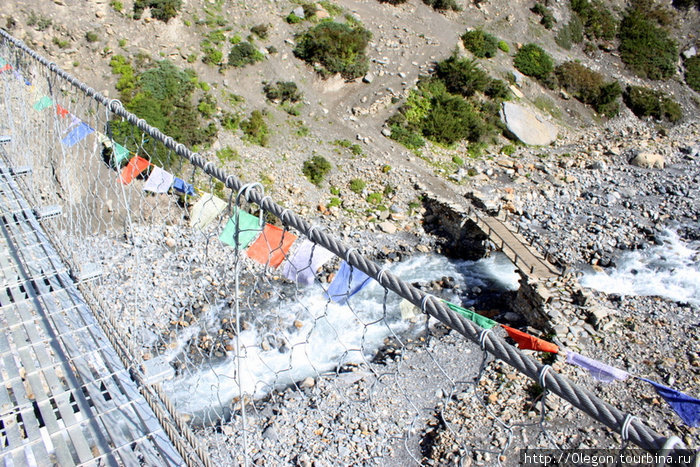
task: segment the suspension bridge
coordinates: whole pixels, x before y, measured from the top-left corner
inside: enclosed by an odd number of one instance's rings
[[[426,345],[424,363],[444,380],[443,403],[459,391],[470,396],[509,437],[501,446],[467,444],[475,440],[461,440],[455,450],[465,456],[475,452],[495,453],[497,463],[509,463],[507,453],[515,431],[526,424],[508,421],[484,403],[478,389],[491,357],[545,388],[539,403],[541,418],[534,425],[543,444],[525,446],[561,449],[545,425],[546,398],[556,396],[598,422],[622,448],[631,443],[653,453],[673,453],[685,447],[677,435],[656,433],[641,417],[622,411],[505,341],[497,332],[485,329],[433,296],[423,292],[268,197],[259,185],[247,185],[70,75],[0,29],[0,55],[7,65],[2,74],[0,180],[1,317],[0,458],[5,465],[223,465],[262,462],[271,436],[262,437],[276,414],[289,414],[289,407],[274,405],[286,390],[314,386],[301,380],[329,381],[323,399],[366,405],[360,412],[372,419],[372,397],[349,400],[349,389],[333,379],[349,372],[372,380],[368,387],[390,388],[408,401],[397,415],[397,437],[407,440],[415,435],[414,424],[425,418],[425,406],[419,406],[413,391],[385,380],[400,381],[407,370],[400,363],[421,335],[397,315],[399,300],[407,301],[436,323],[462,336],[463,345],[483,354],[483,364],[467,391],[461,381],[464,377]],[[127,181],[111,163],[120,148],[134,155],[135,164],[164,149],[180,161],[173,169],[184,183],[181,195],[145,193],[143,180]],[[313,249],[321,249],[350,271],[349,284],[362,273],[379,289],[377,310],[353,304],[350,287],[339,301],[313,268]],[[521,270],[546,277],[557,272],[500,224],[472,210],[473,219]],[[311,260],[296,273],[310,270],[309,289],[280,280],[276,267],[291,259],[288,245],[298,238],[310,242]],[[260,211],[259,219],[274,216],[281,227],[264,229],[261,265],[252,264],[253,246],[244,255],[242,237],[248,233],[240,216],[243,209]],[[300,440],[310,432],[328,445],[323,425],[309,421],[293,426]],[[395,349],[395,366],[380,366],[372,359],[382,345]],[[117,142],[108,131],[112,121],[128,122],[132,132]],[[390,452],[377,457],[353,458],[351,462],[392,464]],[[271,463],[299,462],[300,453],[278,452]],[[205,223],[194,210],[216,204],[218,212]],[[359,420],[356,434],[346,437],[356,446],[370,426]],[[420,464],[420,449],[405,442],[408,457]],[[320,351],[336,356],[331,364],[318,359]],[[227,226],[233,225],[230,247],[224,243]],[[225,196],[214,190],[215,182],[224,184]],[[332,346],[318,340],[333,335]],[[378,437],[374,445],[394,445]],[[368,344],[376,334],[379,347]],[[355,338],[346,337],[355,325]]]

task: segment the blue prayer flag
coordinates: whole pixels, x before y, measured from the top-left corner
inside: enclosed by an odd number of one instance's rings
[[[368,275],[356,268],[351,267],[347,262],[343,261],[328,289],[327,294],[332,301],[342,305],[351,297],[368,285],[371,279]]]
[[[83,139],[88,135],[95,131],[95,130],[83,122],[81,121],[62,141],[63,144],[69,147],[71,147]]]
[[[656,391],[670,406],[680,417],[687,426],[696,427],[700,426],[700,400],[694,398],[671,388],[641,377],[640,379],[649,383],[654,387]]]
[[[194,195],[195,193],[194,187],[190,184],[186,182],[178,177],[175,177],[174,181],[172,186],[175,190],[188,195]]]

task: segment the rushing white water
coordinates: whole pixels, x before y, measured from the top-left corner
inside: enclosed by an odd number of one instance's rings
[[[643,250],[625,252],[617,261],[617,266],[609,272],[586,272],[580,281],[583,286],[604,292],[625,295],[660,296],[675,301],[700,305],[700,244],[683,242],[676,233],[667,229],[659,236],[662,243]]]
[[[255,397],[262,397],[274,389],[338,368],[342,365],[370,360],[391,335],[403,337],[424,328],[424,320],[402,320],[399,304],[401,299],[392,293],[388,294],[384,308],[384,290],[373,281],[370,285],[351,298],[348,305],[340,305],[330,302],[317,284],[302,290],[300,295],[272,305],[266,320],[261,319],[240,334],[242,392]],[[387,265],[392,272],[407,282],[427,282],[451,275],[464,291],[477,286],[484,290],[517,290],[519,277],[514,267],[505,256],[498,254],[479,261],[452,261],[438,255],[424,255],[412,257],[404,262]],[[163,384],[180,411],[192,414],[201,419],[217,415],[235,398],[239,396],[237,361],[233,352],[224,360],[204,364],[198,368]],[[286,344],[283,352],[277,349],[263,350],[261,340],[271,332],[261,324],[271,320],[287,324],[274,329],[276,339],[282,337]],[[199,331],[199,327],[193,326],[182,331],[179,340],[181,344],[166,356],[173,360],[182,351],[184,343]]]

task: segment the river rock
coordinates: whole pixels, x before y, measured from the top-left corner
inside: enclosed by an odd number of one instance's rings
[[[658,154],[647,152],[640,152],[634,157],[630,160],[631,164],[639,167],[646,168],[655,168],[664,169],[665,161],[664,157]]]
[[[521,141],[526,144],[538,146],[543,146],[548,145],[556,139],[558,131],[557,127],[532,110],[518,104],[509,102],[505,102],[502,107],[501,112],[501,118],[506,125],[508,130]]]

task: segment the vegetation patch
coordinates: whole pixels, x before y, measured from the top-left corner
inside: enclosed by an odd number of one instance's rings
[[[666,14],[645,2],[639,0],[628,9],[620,25],[619,37],[620,41],[619,50],[622,61],[632,70],[641,77],[657,80],[668,79],[675,73],[675,64],[678,57],[678,49],[676,41],[672,39],[663,25],[669,20]]]
[[[265,82],[263,84],[263,90],[267,99],[279,103],[295,103],[299,101],[303,98],[303,94],[298,88],[295,82],[289,82],[277,81],[275,85]]]
[[[668,97],[665,93],[640,86],[628,86],[623,95],[623,99],[625,103],[638,118],[652,117],[658,120],[666,120],[673,123],[679,121],[682,117],[682,111],[680,105]]]
[[[234,45],[229,53],[228,60],[229,65],[235,67],[243,67],[250,64],[253,64],[264,59],[263,54],[249,42],[244,41]]]
[[[567,50],[571,49],[573,44],[578,44],[582,42],[584,38],[583,31],[583,24],[579,16],[574,12],[572,12],[571,18],[568,23],[561,27],[555,36],[555,42],[561,47]]]
[[[369,60],[365,52],[372,34],[361,26],[352,27],[344,23],[328,21],[316,25],[297,37],[297,44],[293,51],[295,55],[310,64],[318,63],[322,65],[321,73],[325,75],[331,75],[339,72],[345,79],[353,79],[364,75],[369,69]]]
[[[598,113],[611,117],[615,116],[619,111],[619,106],[618,99],[622,92],[617,80],[606,84],[603,75],[588,68],[579,63],[570,61],[558,66],[555,71],[559,84],[574,97],[580,101],[593,107]]]
[[[436,10],[442,11],[451,10],[456,11],[460,11],[461,9],[455,0],[423,0],[423,3],[430,6]]]
[[[490,58],[495,55],[499,47],[499,42],[496,37],[479,29],[475,29],[464,33],[461,37],[461,39],[466,49],[470,51],[475,56],[479,58]]]
[[[353,192],[357,194],[361,194],[364,189],[365,189],[366,185],[365,181],[361,179],[357,178],[355,178],[350,180],[349,185],[349,189]]]
[[[258,110],[254,110],[251,114],[249,118],[240,122],[240,127],[244,133],[244,139],[255,144],[262,146],[267,146],[269,139],[269,129],[262,112]]]
[[[685,68],[685,80],[687,85],[697,92],[700,92],[700,56],[696,55],[685,60],[684,64]]]
[[[205,124],[198,110],[193,103],[192,99],[195,89],[196,76],[193,70],[181,70],[169,61],[165,60],[154,63],[146,62],[142,64],[142,70],[137,71],[123,55],[114,55],[109,63],[113,73],[120,76],[116,86],[120,94],[120,99],[125,108],[188,147],[195,147],[210,144],[216,135],[217,127],[214,123]],[[177,158],[159,143],[150,153],[152,163],[168,169]],[[118,140],[125,140],[132,130],[130,124],[118,120],[110,122],[110,127]]]
[[[145,9],[150,7],[151,16],[154,18],[167,23],[167,22],[178,14],[182,6],[182,0],[134,0],[133,13],[134,19],[140,19]]]
[[[547,29],[552,29],[556,21],[550,9],[545,6],[544,4],[537,2],[531,9],[532,12],[540,16],[541,16],[540,24],[541,24]]]
[[[607,8],[602,0],[571,0],[571,8],[574,13],[577,14],[584,27],[585,33],[589,39],[610,40],[614,39],[617,31],[618,23],[611,11]]]
[[[516,54],[514,58],[514,65],[518,70],[524,74],[535,78],[547,86],[551,86],[552,80],[552,74],[554,67],[554,62],[550,55],[539,46],[531,43],[523,46]]]
[[[303,162],[302,173],[306,176],[309,181],[315,185],[320,186],[320,185],[325,177],[331,170],[331,165],[329,161],[322,156],[318,155],[315,155]]]

